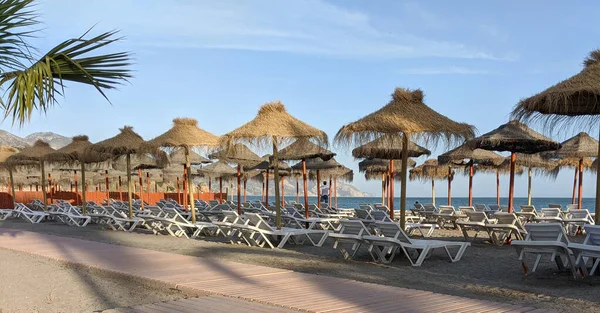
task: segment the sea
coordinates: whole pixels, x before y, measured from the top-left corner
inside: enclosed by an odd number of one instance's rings
[[[381,203],[381,197],[338,197],[338,206],[341,208],[358,208],[360,204],[366,204]],[[538,210],[542,208],[548,207],[548,204],[561,204],[564,208],[567,204],[571,204],[571,198],[557,198],[553,197],[543,198],[532,198],[532,203]],[[432,203],[432,197],[407,197],[407,208],[411,208],[415,202],[423,203]],[[496,197],[473,197],[473,204],[497,204]],[[582,198],[582,208],[594,213],[595,202],[595,198]],[[468,205],[468,197],[452,197],[452,204],[455,208]],[[515,197],[514,202],[515,210],[519,210],[520,205],[527,205],[527,197]],[[448,205],[447,197],[438,197],[436,200],[436,205]],[[394,209],[400,209],[400,198],[395,198]],[[260,200],[261,196],[247,196],[248,201]],[[500,198],[501,205],[508,205],[508,197]],[[285,201],[296,201],[296,196],[286,196]],[[309,197],[309,203],[317,203],[317,197]],[[270,196],[270,202],[274,202],[275,198]],[[302,196],[299,202],[303,202]]]

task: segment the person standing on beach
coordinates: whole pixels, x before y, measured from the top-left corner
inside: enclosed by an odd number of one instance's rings
[[[329,188],[326,181],[324,181],[322,186],[321,187],[321,195],[320,202],[323,203],[328,203],[329,193]]]

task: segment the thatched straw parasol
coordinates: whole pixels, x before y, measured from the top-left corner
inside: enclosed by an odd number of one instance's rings
[[[43,197],[44,207],[45,211],[47,207],[46,185],[45,174],[44,157],[48,154],[57,151],[50,147],[48,143],[37,139],[33,146],[24,148],[23,150],[10,156],[5,160],[5,164],[12,170],[17,166],[36,167],[41,169],[41,180]]]
[[[487,165],[499,165],[504,161],[504,157],[493,152],[481,149],[471,149],[468,145],[464,144],[452,150],[438,156],[438,161],[442,164],[454,163],[461,164],[466,160],[469,167],[469,198],[468,205],[472,207],[473,191],[473,186],[474,164]]]
[[[301,175],[303,178],[304,203],[306,209],[308,206],[308,185],[306,166],[306,159],[319,158],[326,161],[336,155],[336,154],[320,146],[315,144],[308,139],[304,138],[301,138],[279,151],[279,158],[282,160],[301,160],[303,164],[303,167],[301,171]],[[307,209],[305,213],[305,218],[309,218]]]
[[[272,155],[268,154],[263,156],[261,162],[253,165],[248,165],[243,167],[245,171],[251,171],[256,170],[266,173],[260,176],[263,177],[264,201],[267,209],[269,209],[269,172],[274,171],[275,167],[272,162],[273,160]],[[277,168],[279,172],[279,176],[287,175],[287,171],[291,171],[291,167],[285,162],[279,160]],[[262,194],[261,197],[262,200]]]
[[[198,169],[198,173],[202,176],[207,176],[211,178],[219,178],[220,189],[219,200],[222,204],[223,199],[222,196],[223,191],[222,188],[222,179],[231,177],[237,174],[237,170],[223,162],[218,161],[208,165],[200,169]]]
[[[185,149],[177,149],[168,156],[168,160],[170,164],[186,165]],[[193,151],[189,151],[190,165],[196,165],[207,164],[212,163],[212,161],[204,157]]]
[[[85,153],[86,150],[91,144],[88,137],[84,135],[74,136],[71,143],[58,150],[55,152],[47,154],[44,158],[46,162],[68,164],[80,163],[81,169],[82,181],[86,181],[85,172],[86,174],[85,163],[90,163],[90,154]],[[86,215],[86,189],[85,182],[82,186],[82,213]],[[101,159],[94,156],[94,160]]]
[[[257,115],[254,119],[238,128],[222,136],[222,145],[227,146],[231,146],[235,143],[240,142],[247,142],[265,146],[271,144],[273,151],[273,164],[279,164],[278,148],[286,142],[293,139],[312,139],[321,146],[327,146],[327,136],[324,132],[309,125],[295,118],[288,113],[282,103],[278,102],[267,103],[260,108]],[[278,184],[275,185],[276,211],[276,222],[279,230],[281,227],[280,192]],[[275,167],[274,171],[275,181],[279,181],[279,168]]]
[[[406,203],[406,188],[409,142],[418,138],[435,142],[439,139],[443,139],[449,144],[453,142],[461,142],[474,136],[474,127],[464,123],[457,123],[438,113],[424,104],[423,99],[423,93],[420,89],[414,90],[396,88],[389,103],[382,108],[366,116],[355,122],[343,126],[336,135],[335,140],[338,144],[349,146],[351,145],[358,146],[380,137],[385,134],[401,134],[403,143],[401,185],[401,215],[400,219],[401,227],[405,227]]]
[[[558,172],[557,162],[556,162],[545,157],[540,153],[528,154],[516,153],[516,157],[515,166],[526,167],[528,170],[528,205],[531,205],[532,197],[532,177],[534,170],[537,175],[542,175],[556,179]],[[511,158],[508,156],[500,166],[502,168],[510,168]]]
[[[338,207],[337,185],[337,181],[340,180],[348,182],[352,182],[354,178],[354,174],[353,170],[342,165],[343,166],[323,170],[319,170],[319,174],[326,177],[329,177],[330,185],[330,190],[333,190],[333,193],[330,192],[330,203],[332,202],[331,199],[333,199],[334,207]],[[317,180],[317,171],[310,171],[308,176],[312,180]],[[298,194],[298,187],[297,192]]]
[[[243,144],[239,143],[232,146],[209,155],[210,159],[218,159],[224,162],[235,163],[237,164],[237,170],[236,174],[237,180],[237,208],[238,214],[242,214],[241,209],[241,191],[242,169],[242,164],[255,164],[262,161],[261,157],[260,157],[253,152],[246,146]],[[244,180],[244,194],[245,192],[246,180]]]
[[[142,145],[142,151],[151,152],[155,152],[161,148],[183,148],[186,159],[186,163],[184,167],[184,174],[191,169],[190,152],[193,147],[214,147],[218,146],[218,137],[210,133],[199,128],[197,120],[188,118],[177,118],[173,120],[173,127],[163,134],[153,139],[148,141]],[[196,223],[196,215],[194,205],[194,196],[191,181],[191,175],[187,172],[187,183],[189,195],[189,204],[191,209],[192,223]]]
[[[479,172],[486,173],[492,173],[496,175],[496,183],[497,205],[500,205],[500,174],[510,173],[510,158],[506,158],[509,160],[504,162],[499,165],[479,165],[475,166],[474,171],[475,173]],[[515,167],[515,175],[522,175],[524,171],[522,167],[517,164]]]
[[[511,152],[511,162],[509,196],[509,212],[513,212],[514,182],[514,173],[517,157],[516,152],[530,154],[545,151],[560,149],[560,144],[531,129],[524,124],[517,121],[510,121],[494,130],[469,141],[468,145],[474,149],[478,148],[487,150],[500,151],[507,151]]]
[[[547,130],[560,129],[559,125],[569,123],[580,126],[584,122],[591,126],[597,125],[597,117],[600,113],[600,50],[595,50],[585,59],[583,71],[531,97],[521,100],[511,114],[518,119],[529,121],[541,121]],[[597,175],[596,188],[596,209],[600,208],[600,175]],[[600,223],[600,214],[595,214],[595,223]],[[600,146],[599,144],[596,156],[600,159]]]
[[[582,186],[584,163],[585,158],[597,156],[597,152],[599,148],[599,142],[583,131],[575,136],[561,143],[561,148],[555,151],[549,152],[544,154],[545,157],[556,159],[578,159],[578,165],[575,171],[576,178],[579,172],[579,175],[578,209],[581,209],[582,193]],[[569,162],[566,162],[560,164],[564,164]]]
[[[391,160],[386,160],[378,158],[368,158],[359,162],[359,172],[367,173],[369,174],[364,176],[367,177],[368,175],[368,180],[372,180],[375,175],[380,176],[382,185],[382,204],[387,204],[389,207],[390,201],[394,198],[388,195],[388,201],[386,202],[386,192],[388,191],[390,183],[394,178],[390,179],[390,176],[394,177],[401,172],[396,170],[392,171],[390,169],[390,165],[403,167],[401,166],[402,162],[401,159]],[[413,168],[416,166],[416,161],[409,158],[408,161],[408,167]]]
[[[87,148],[85,153],[90,155],[90,160],[100,154],[101,156],[100,161],[104,161],[106,155],[110,155],[114,157],[125,155],[126,157],[128,195],[129,207],[129,218],[133,218],[133,214],[131,182],[131,155],[137,153],[141,145],[144,141],[142,137],[135,132],[131,126],[125,126],[120,129],[120,133],[113,137],[93,144]]]
[[[442,165],[438,163],[438,160],[434,159],[428,159],[422,164],[410,170],[410,180],[431,181],[432,195],[432,202],[435,206],[436,202],[435,189],[435,180],[448,180],[448,205],[451,205],[451,183],[453,180],[455,172],[452,168],[458,166],[452,163]]]
[[[312,158],[314,159],[309,159],[304,162],[300,162],[290,167],[295,170],[301,170],[305,168],[309,170],[313,170],[316,174],[317,186],[317,195],[319,206],[320,208],[321,198],[320,184],[321,174],[321,170],[329,170],[343,167],[343,165],[339,163],[333,158],[326,161],[320,158]],[[307,211],[308,209],[306,206],[305,210]]]
[[[364,172],[368,170],[384,171],[388,171],[390,166],[389,160],[386,160],[378,158],[366,158],[358,163],[359,167],[359,172]],[[416,161],[412,160],[413,159],[408,159],[408,167],[413,168],[416,166]],[[401,165],[401,159],[393,160],[395,165]]]
[[[12,196],[14,201],[15,197],[15,193],[13,177],[13,169],[9,166],[5,166],[5,162],[7,158],[19,152],[20,151],[16,148],[9,146],[0,146],[0,167],[6,168],[8,172],[9,176],[9,183],[11,187]]]

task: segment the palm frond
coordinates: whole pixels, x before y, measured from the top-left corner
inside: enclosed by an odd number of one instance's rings
[[[32,48],[25,39],[37,31],[30,27],[39,24],[36,13],[32,8],[33,0],[0,0],[0,67],[4,72],[6,68],[11,70],[18,69],[25,67],[22,62],[24,60],[30,60]]]
[[[110,102],[104,90],[116,88],[121,83],[131,77],[131,54],[126,52],[87,56],[91,53],[121,39],[115,36],[118,32],[110,31],[89,39],[83,39],[87,32],[79,38],[66,40],[51,50],[28,68],[0,74],[0,86],[8,83],[7,93],[1,104],[5,111],[5,119],[12,115],[13,125],[17,120],[21,126],[29,120],[33,111],[38,110],[45,112],[57,102],[56,96],[64,93],[65,80],[94,86],[105,99]]]

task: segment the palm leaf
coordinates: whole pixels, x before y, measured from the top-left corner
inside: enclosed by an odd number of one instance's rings
[[[12,70],[26,67],[21,62],[25,59],[31,59],[30,46],[25,39],[33,34],[36,31],[30,27],[38,24],[37,15],[32,8],[32,4],[33,0],[0,0],[0,67],[3,71],[7,68]]]
[[[89,39],[84,39],[88,32],[79,38],[66,40],[51,50],[28,68],[0,74],[0,85],[9,84],[5,95],[5,99],[1,99],[5,112],[5,118],[11,116],[14,124],[17,120],[21,126],[29,120],[33,111],[40,110],[45,112],[57,102],[56,95],[63,95],[65,80],[94,86],[102,96],[110,102],[104,91],[115,88],[130,77],[131,54],[127,52],[123,52],[91,56],[89,54],[120,39],[115,37],[117,31],[110,31]]]

